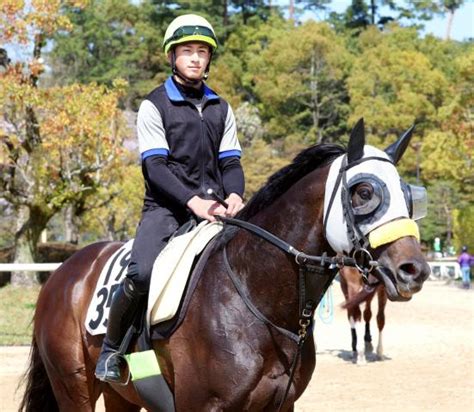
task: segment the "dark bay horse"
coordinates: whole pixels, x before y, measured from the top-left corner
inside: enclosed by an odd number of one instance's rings
[[[381,284],[370,286],[364,283],[357,269],[346,266],[340,269],[340,285],[346,301],[342,306],[346,309],[351,331],[351,337],[352,359],[353,363],[364,362],[373,352],[372,336],[370,326],[372,318],[372,313],[371,304],[375,296],[377,296],[377,312],[376,319],[378,331],[378,338],[376,351],[377,359],[383,360],[383,343],[382,334],[385,324],[385,309],[387,302],[387,294],[383,285]],[[358,346],[359,342],[358,337],[363,335],[364,339],[364,349]],[[359,329],[362,323],[362,316],[364,321],[364,330]],[[365,305],[362,313],[360,306],[363,303]]]
[[[302,331],[298,292],[298,270],[307,255],[330,256],[345,252],[336,245],[341,236],[332,236],[337,229],[333,214],[342,208],[353,218],[341,224],[359,246],[353,246],[364,258],[357,261],[365,276],[369,270],[385,283],[390,299],[404,301],[419,291],[430,272],[412,229],[394,235],[392,221],[410,223],[409,214],[401,187],[395,165],[408,144],[406,134],[385,152],[365,145],[363,122],[359,122],[352,132],[347,152],[337,145],[318,145],[305,150],[291,164],[275,174],[242,211],[239,218],[267,230],[306,254],[290,255],[260,237],[243,229],[225,228],[220,243],[208,259],[191,300],[186,317],[174,334],[166,341],[154,341],[154,348],[163,374],[174,395],[176,411],[290,411],[309,383],[316,363],[314,341],[309,332],[293,369],[292,364],[298,346],[281,329],[296,334]],[[101,337],[91,336],[85,330],[86,312],[98,277],[106,261],[122,244],[104,242],[91,245],[79,251],[53,273],[41,290],[36,307],[31,357],[25,394],[20,409],[28,411],[93,411],[102,392],[107,411],[138,411],[144,404],[131,384],[125,386],[106,384],[94,379],[94,369],[101,345]],[[372,217],[382,215],[372,204],[377,201],[377,188],[365,179],[354,181],[350,173],[369,172],[371,163],[393,175],[396,188],[390,191],[390,200],[400,212],[392,216],[384,203],[379,204],[385,210],[374,230],[358,215],[366,208],[373,210]],[[333,166],[339,167],[341,177],[331,190],[329,183]],[[241,296],[230,278],[229,269],[239,280],[243,290]],[[250,301],[269,322],[260,321],[246,301]],[[291,369],[294,373],[288,393],[284,396]],[[322,277],[316,281],[327,283],[328,279]],[[385,227],[392,228],[380,236]]]

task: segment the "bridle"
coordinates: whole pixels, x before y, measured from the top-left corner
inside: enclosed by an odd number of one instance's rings
[[[374,160],[393,163],[390,159],[377,156],[371,156],[354,161],[348,164],[347,153],[343,158],[329,202],[323,225],[323,230],[326,235],[327,231],[327,225],[329,216],[337,193],[340,185],[342,186],[341,191],[341,199],[343,211],[343,215],[346,222],[347,233],[352,246],[352,250],[350,254],[353,260],[353,265],[346,266],[354,266],[360,273],[364,282],[366,285],[375,286],[374,282],[370,284],[368,274],[379,265],[377,261],[374,261],[372,256],[369,250],[370,246],[369,240],[360,229],[356,221],[351,202],[351,195],[347,180],[347,171],[353,167],[370,160]]]
[[[313,328],[313,316],[318,305],[334,278],[338,270],[345,266],[354,267],[360,272],[364,283],[374,288],[380,281],[369,283],[369,274],[375,268],[381,265],[374,259],[369,251],[370,243],[357,224],[351,203],[351,195],[347,180],[347,170],[365,161],[375,160],[393,163],[388,159],[382,157],[370,156],[347,164],[347,153],[342,160],[334,188],[331,194],[328,208],[323,225],[323,229],[325,236],[328,218],[330,212],[340,185],[342,185],[342,194],[341,198],[344,217],[346,221],[348,235],[353,247],[351,256],[339,255],[329,257],[325,251],[322,255],[309,255],[297,249],[282,239],[260,227],[249,222],[238,219],[221,216],[216,216],[217,219],[225,224],[241,228],[273,245],[293,257],[299,268],[298,294],[299,298],[299,329],[297,334],[273,323],[252,303],[239,279],[232,269],[227,256],[226,246],[223,250],[224,263],[232,283],[250,311],[262,322],[274,328],[297,343],[297,350],[294,356],[290,370],[289,379],[284,395],[280,401],[278,410],[281,410],[290,390],[299,357],[308,333]],[[227,208],[228,206],[225,201],[212,191],[207,191],[212,197]],[[324,282],[320,281],[323,276]]]
[[[221,216],[216,216],[217,219],[225,224],[241,228],[273,245],[293,257],[299,268],[298,294],[299,298],[299,329],[297,334],[275,324],[264,315],[253,303],[247,295],[243,286],[230,266],[225,245],[223,249],[224,263],[228,274],[234,286],[249,310],[255,317],[297,343],[297,350],[294,356],[290,370],[289,378],[285,392],[280,401],[278,411],[281,409],[288,395],[294,376],[298,359],[300,355],[308,333],[313,328],[313,319],[316,308],[335,277],[338,270],[345,266],[357,267],[363,278],[368,284],[368,273],[380,264],[373,259],[367,249],[369,243],[356,224],[349,200],[349,191],[346,174],[347,170],[356,164],[347,165],[347,154],[341,165],[338,175],[337,182],[331,196],[330,207],[332,206],[339,184],[343,184],[343,208],[348,224],[349,235],[354,247],[354,252],[351,257],[342,255],[330,256],[325,252],[321,255],[309,255],[297,249],[282,239],[260,227],[249,222],[238,219]],[[225,207],[229,207],[225,201],[213,191],[207,191],[211,196]],[[323,226],[324,234],[326,229],[327,220],[326,218]],[[358,261],[358,253],[363,259]],[[389,161],[382,158],[375,158],[380,160]],[[373,158],[361,159],[368,160]]]
[[[290,331],[281,328],[275,325],[256,309],[247,297],[237,277],[229,264],[225,246],[223,250],[227,271],[234,285],[249,308],[258,318],[274,327],[285,335],[297,342],[304,341],[308,330],[312,325],[312,319],[316,308],[339,269],[345,266],[354,267],[360,272],[365,283],[371,286],[378,284],[378,280],[374,283],[369,283],[368,275],[375,268],[379,266],[379,262],[373,259],[369,251],[369,241],[359,228],[355,220],[350,201],[350,192],[347,182],[347,170],[356,165],[369,160],[391,161],[387,159],[374,156],[360,159],[347,165],[347,155],[344,155],[332,193],[323,226],[325,235],[328,217],[339,187],[342,183],[342,205],[347,224],[348,234],[353,246],[352,256],[338,255],[329,257],[325,251],[322,255],[310,255],[297,249],[282,239],[262,228],[247,221],[223,216],[216,216],[217,219],[225,224],[241,228],[266,241],[293,257],[299,268],[299,321],[300,329],[297,335]],[[210,189],[207,193],[225,207],[228,207],[227,202]],[[325,276],[326,280],[321,288],[321,282],[314,282],[320,276]]]

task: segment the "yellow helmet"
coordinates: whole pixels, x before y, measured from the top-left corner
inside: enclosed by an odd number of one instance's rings
[[[217,47],[217,39],[212,25],[203,17],[193,14],[187,14],[178,17],[173,20],[168,27],[164,37],[163,48],[166,55],[175,45],[187,42],[196,41],[203,42],[211,47],[213,53]]]

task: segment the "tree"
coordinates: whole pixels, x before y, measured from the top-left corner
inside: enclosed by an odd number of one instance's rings
[[[465,2],[464,0],[438,0],[434,1],[430,0],[407,0],[408,6],[399,8],[404,12],[404,17],[417,17],[423,20],[429,20],[435,15],[443,15],[448,14],[448,21],[447,23],[445,39],[449,41],[452,28],[452,25],[455,13]]]
[[[242,18],[242,22],[245,26],[251,17],[257,16],[263,20],[267,19],[269,15],[269,7],[267,7],[264,0],[234,0],[229,3],[238,10],[240,10],[240,15]]]
[[[309,10],[326,10],[328,6],[331,2],[331,0],[296,0],[296,3],[302,4],[304,9]]]
[[[122,157],[123,164],[118,168],[111,170],[108,179],[110,183],[105,187],[99,188],[95,195],[88,197],[87,202],[80,217],[80,223],[78,227],[84,241],[101,240],[127,240],[135,236],[136,225],[140,218],[140,214],[143,203],[143,180],[141,168],[130,153],[127,157]]]
[[[417,137],[421,134],[424,127],[435,119],[437,110],[441,105],[447,89],[446,79],[440,71],[432,67],[430,60],[422,53],[416,50],[416,43],[417,35],[415,29],[405,29],[392,25],[389,32],[381,33],[375,28],[369,29],[359,37],[359,45],[361,52],[355,60],[348,82],[352,111],[350,122],[354,122],[361,117],[365,118],[370,133],[380,139],[377,143],[388,144],[387,138],[392,139],[412,124],[417,124]]]
[[[167,68],[166,56],[161,52],[164,22],[156,14],[156,8],[148,2],[143,2],[138,5],[132,3],[128,0],[95,0],[87,7],[81,9],[71,6],[65,8],[65,12],[74,27],[67,31],[57,31],[53,38],[53,47],[48,57],[53,69],[52,76],[55,84],[70,84],[76,82],[85,84],[93,82],[103,85],[111,86],[115,78],[124,78],[130,85],[123,105],[127,108],[136,109],[139,100],[164,79]]]
[[[287,29],[271,40],[260,53],[255,53],[249,64],[254,86],[254,92],[260,103],[259,108],[268,130],[267,139],[284,139],[291,136],[296,136],[307,144],[334,141],[345,131],[345,120],[348,114],[348,102],[345,84],[350,65],[350,55],[346,50],[342,39],[326,24],[309,21],[299,27]]]
[[[443,4],[444,8],[448,14],[448,21],[447,23],[445,39],[448,40],[450,39],[451,35],[452,26],[454,18],[455,12],[464,4],[464,0],[443,0]]]
[[[25,7],[17,2],[3,2],[0,11],[0,25],[3,41],[27,42],[29,33],[34,38],[33,55],[29,63],[10,65],[0,75],[0,102],[2,121],[0,128],[0,161],[2,172],[0,179],[0,197],[12,205],[16,216],[15,229],[15,262],[32,262],[36,252],[36,245],[40,234],[52,216],[67,204],[76,202],[94,193],[101,184],[101,172],[107,167],[118,161],[121,148],[122,128],[117,103],[124,90],[124,83],[119,81],[109,90],[104,87],[93,84],[86,86],[75,85],[47,88],[38,87],[38,79],[44,69],[40,55],[46,39],[58,30],[70,28],[70,21],[61,14],[60,9],[66,3],[32,1],[30,7]],[[24,273],[16,272],[11,283],[31,283],[31,278]]]
[[[451,245],[453,239],[458,248],[463,244],[474,244],[474,234],[470,231],[466,231],[466,223],[472,220],[472,212],[474,208],[474,176],[473,167],[474,157],[473,121],[474,93],[471,86],[474,80],[474,49],[472,47],[453,62],[457,74],[456,81],[450,84],[448,97],[439,109],[436,121],[437,127],[427,131],[423,144],[423,159],[422,166],[424,179],[433,183],[429,186],[434,192],[434,209],[443,204],[443,211],[432,217],[433,225],[440,227],[447,226],[446,235],[447,244]],[[439,194],[439,182],[446,182],[442,194]]]
[[[372,0],[368,1],[360,0],[352,0],[351,3],[343,13],[338,13],[332,12],[330,16],[329,21],[338,31],[342,32],[349,30],[352,35],[358,35],[370,26],[376,26],[383,28],[386,24],[395,20],[401,16],[396,15],[400,8],[394,0]],[[386,14],[381,14],[380,10],[386,11],[387,7],[390,11]]]
[[[276,151],[272,149],[270,145],[260,139],[255,139],[250,146],[245,151],[245,155],[243,158],[242,165],[245,173],[246,183],[246,197],[248,199],[259,190],[270,176],[275,172],[290,162],[279,156],[278,156]]]

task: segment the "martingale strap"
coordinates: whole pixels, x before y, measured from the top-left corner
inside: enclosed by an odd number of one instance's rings
[[[328,257],[325,252],[320,256],[308,255],[298,250],[286,242],[262,228],[242,220],[220,216],[215,217],[223,222],[242,228],[274,245],[286,253],[295,257],[295,261],[299,267],[299,327],[298,334],[278,326],[269,320],[251,301],[245,292],[244,287],[233,271],[228,260],[226,247],[223,248],[223,260],[229,276],[239,294],[248,308],[257,319],[274,328],[297,344],[297,348],[290,366],[289,377],[285,391],[282,396],[277,411],[281,410],[288,396],[297,366],[307,335],[313,325],[313,316],[318,305],[334,278],[339,267],[345,266],[356,266],[356,259],[340,256]],[[375,266],[378,262],[373,262]]]
[[[223,249],[223,260],[228,274],[235,288],[248,308],[256,318],[274,328],[290,339],[298,343],[306,337],[306,332],[312,325],[314,313],[324,294],[329,287],[337,272],[337,265],[332,268],[325,267],[324,263],[317,265],[309,265],[311,264],[300,265],[299,276],[299,325],[303,328],[296,334],[275,324],[271,321],[255,306],[247,295],[241,282],[232,269],[228,259],[226,246]]]
[[[262,322],[269,325],[277,330],[285,336],[294,341],[299,343],[299,336],[291,331],[287,330],[276,325],[267,318],[252,302],[245,292],[244,288],[242,284],[235,274],[230,265],[228,259],[226,248],[224,246],[223,253],[223,257],[225,266],[228,274],[235,288],[246,305],[253,315]]]

